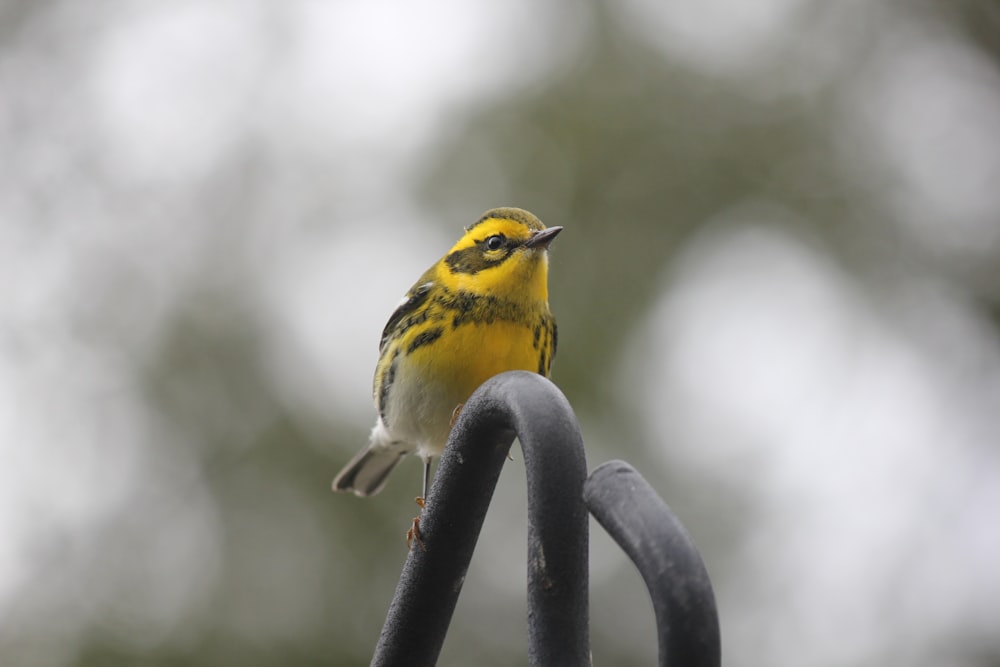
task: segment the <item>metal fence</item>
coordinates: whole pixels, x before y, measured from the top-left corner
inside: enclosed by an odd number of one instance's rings
[[[438,468],[420,526],[425,549],[410,550],[371,664],[377,666],[431,666],[437,661],[501,469],[515,435],[522,446],[527,477],[528,509],[528,653],[530,665],[544,667],[591,665],[588,620],[588,511],[636,564],[652,598],[659,642],[659,665],[675,667],[718,667],[721,658],[719,627],[712,586],[700,555],[678,518],[635,469],[623,461],[611,461],[598,467],[588,478],[582,438],[576,418],[565,396],[548,380],[534,373],[510,372],[494,377],[477,390],[464,406]]]

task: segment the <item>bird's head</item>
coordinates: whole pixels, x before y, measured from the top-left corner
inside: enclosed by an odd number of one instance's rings
[[[497,208],[486,212],[477,222],[466,228],[465,233],[441,261],[439,268],[439,279],[452,290],[469,292],[480,295],[493,295],[504,299],[518,301],[547,301],[547,251],[549,245],[563,227],[546,228],[536,216],[524,210],[516,208]]]

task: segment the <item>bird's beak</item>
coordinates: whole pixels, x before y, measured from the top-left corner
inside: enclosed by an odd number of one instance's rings
[[[534,248],[539,247],[546,249],[563,228],[560,226],[554,226],[537,232],[524,243],[524,247],[529,248]]]

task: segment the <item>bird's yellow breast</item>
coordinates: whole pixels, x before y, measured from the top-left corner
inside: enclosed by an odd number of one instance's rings
[[[403,362],[410,364],[426,379],[428,392],[438,390],[460,397],[462,403],[481,384],[494,375],[510,370],[524,370],[538,372],[543,360],[541,345],[544,341],[544,334],[535,339],[533,324],[500,321],[487,324],[473,322],[461,324],[432,344],[418,348]],[[547,362],[544,363],[544,375],[548,374]]]
[[[448,321],[432,320],[428,326],[414,327],[393,343],[389,356],[393,360],[375,377],[384,389],[377,394],[377,403],[383,410],[383,420],[397,439],[414,443],[423,455],[438,456],[444,448],[455,412],[483,382],[499,373],[511,370],[527,370],[548,376],[554,345],[554,324],[547,310],[534,319],[519,321]],[[443,332],[428,342],[427,332],[443,327]]]

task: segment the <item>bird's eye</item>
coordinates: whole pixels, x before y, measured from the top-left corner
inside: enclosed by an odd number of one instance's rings
[[[487,250],[494,251],[498,250],[502,248],[504,243],[504,237],[501,235],[495,235],[487,238],[485,242],[485,246]]]

